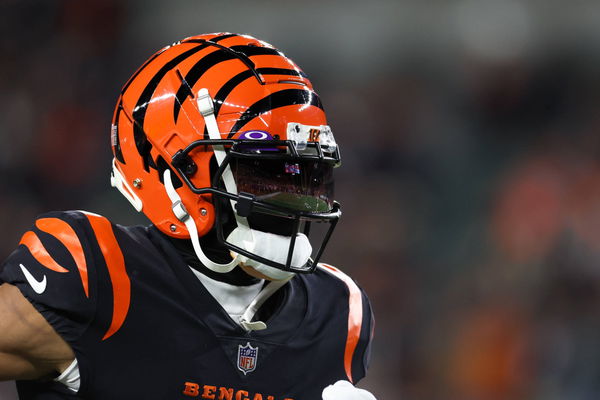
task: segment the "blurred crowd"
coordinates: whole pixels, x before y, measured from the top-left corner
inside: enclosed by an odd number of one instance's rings
[[[108,185],[110,163],[109,126],[119,89],[138,66],[156,50],[173,41],[197,33],[227,30],[253,34],[281,48],[309,74],[323,101],[342,154],[343,167],[336,171],[336,196],[345,214],[323,259],[350,273],[372,298],[377,324],[370,374],[362,384],[380,399],[432,400],[443,399],[485,400],[554,399],[585,400],[600,399],[600,264],[600,52],[600,5],[595,2],[457,0],[449,2],[377,1],[368,6],[357,1],[303,2],[184,2],[93,0],[25,1],[5,0],[0,6],[0,219],[0,259],[7,257],[37,214],[52,209],[83,209],[104,214],[121,223],[145,223]],[[0,400],[10,396],[0,386]]]

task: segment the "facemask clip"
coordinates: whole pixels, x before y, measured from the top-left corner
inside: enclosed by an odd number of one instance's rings
[[[250,214],[256,197],[252,194],[244,192],[239,192],[239,198],[236,204],[236,211],[239,216],[244,217],[248,217]]]
[[[174,204],[173,202],[172,208],[173,212],[178,219],[180,221],[185,223],[190,216],[185,207],[181,201],[182,200],[177,200]]]

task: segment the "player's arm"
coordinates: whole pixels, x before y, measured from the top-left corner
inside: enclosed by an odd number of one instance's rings
[[[0,380],[29,379],[36,379],[51,376],[55,376],[68,367],[75,357],[72,349],[55,331],[45,319],[20,292],[16,287],[5,283],[0,285]]]

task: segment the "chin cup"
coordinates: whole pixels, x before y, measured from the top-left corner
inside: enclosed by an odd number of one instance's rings
[[[285,264],[292,239],[293,238],[239,226],[231,232],[226,241],[236,246],[261,257],[279,263]],[[281,280],[288,279],[294,275],[294,273],[269,266],[251,258],[242,255],[238,255],[240,263],[244,265],[252,268],[273,280]],[[291,263],[292,267],[300,268],[309,262],[312,249],[307,236],[299,232],[295,238]]]

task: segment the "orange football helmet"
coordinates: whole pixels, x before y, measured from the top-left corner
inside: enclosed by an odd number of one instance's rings
[[[138,69],[122,89],[114,114],[111,133],[114,158],[111,182],[138,210],[144,213],[161,232],[176,238],[191,238],[198,258],[210,269],[220,272],[230,271],[245,257],[288,272],[308,272],[313,271],[341,214],[339,204],[332,199],[332,169],[340,164],[340,153],[327,122],[323,107],[308,78],[296,64],[271,45],[246,35],[216,33],[190,37],[166,47],[155,54]],[[229,240],[232,230],[241,229],[247,233],[255,228],[252,221],[264,218],[276,218],[290,226],[285,259],[274,260],[252,251],[251,239]],[[314,258],[294,263],[295,240],[302,233],[308,235],[311,222],[328,222],[330,226]],[[198,238],[206,234],[215,228],[219,242],[236,256],[227,264],[216,263],[205,256]]]

